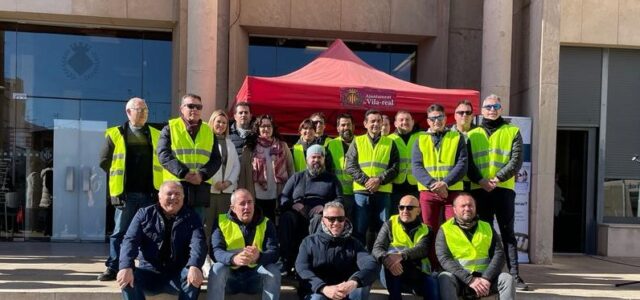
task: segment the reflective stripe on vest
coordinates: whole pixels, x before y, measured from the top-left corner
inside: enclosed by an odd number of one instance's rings
[[[361,169],[367,176],[372,177],[379,176],[388,168],[391,151],[393,141],[389,138],[385,136],[381,136],[377,144],[373,148],[368,134],[354,137],[354,140],[358,156],[358,163]],[[379,186],[378,192],[392,193],[392,187],[391,183]],[[367,189],[355,181],[353,181],[353,191],[366,191]]]
[[[402,226],[399,221],[399,215],[395,215],[390,218],[391,229],[392,235],[392,240],[389,247],[389,253],[395,253],[400,252],[403,250],[413,248],[420,240],[428,235],[429,231],[427,225],[421,223],[420,226],[415,233],[413,241],[404,230]],[[423,273],[430,274],[431,272],[430,263],[428,257],[424,257],[421,261],[421,269]]]
[[[220,214],[218,217],[218,224],[227,246],[227,251],[242,250],[246,245],[245,240],[239,225],[228,218],[227,214]],[[264,217],[261,223],[257,225],[254,238],[252,243],[261,253],[263,249],[263,242],[264,242],[268,218]],[[250,263],[249,267],[254,268],[258,265]],[[233,266],[234,270],[240,266]]]
[[[520,129],[512,124],[506,124],[498,128],[492,135],[488,136],[484,128],[478,127],[470,131],[468,134],[471,145],[471,153],[475,165],[481,174],[483,178],[488,179],[494,178],[499,171],[508,163],[511,157],[512,144]],[[505,181],[497,184],[498,187],[507,188],[513,190],[515,189],[515,176],[513,176]],[[480,188],[479,184],[472,183],[472,189],[476,189]]]
[[[343,142],[341,138],[337,138],[328,143],[327,150],[331,155],[333,170],[335,174],[341,183],[343,195],[353,195],[353,179],[351,175],[346,172],[346,161],[344,153]]]
[[[305,170],[306,170],[306,159],[305,152],[302,145],[297,143],[298,144],[294,144],[293,148],[293,152],[294,168],[295,172],[299,172]]]
[[[197,172],[199,168],[208,162],[210,158],[211,152],[214,142],[214,136],[209,126],[203,122],[200,127],[196,136],[195,141],[190,136],[182,119],[180,117],[169,120],[169,125],[171,137],[171,150],[175,157],[192,171]],[[164,180],[182,181],[166,169],[164,169],[163,176]],[[211,178],[205,182],[212,184]]]
[[[394,184],[401,184],[406,181],[412,185],[416,185],[417,181],[412,172],[411,159],[413,146],[420,136],[425,134],[422,132],[416,132],[411,135],[407,144],[405,144],[404,140],[396,133],[391,134],[387,136],[393,140],[398,150],[399,156],[399,169],[397,177],[393,181]]]
[[[426,134],[421,136],[418,141],[419,148],[422,154],[423,164],[424,167],[431,177],[438,181],[442,181],[449,173],[456,163],[456,156],[458,145],[460,141],[460,136],[459,132],[449,131],[441,138],[439,150],[434,146],[431,135]],[[448,189],[452,191],[458,191],[463,190],[463,183],[461,180],[449,186]],[[430,190],[425,186],[422,183],[418,182],[418,190],[423,191]]]
[[[126,146],[124,138],[120,131],[119,127],[111,127],[105,131],[105,137],[109,137],[114,145],[114,149],[109,174],[109,193],[110,197],[116,197],[121,195],[124,191],[125,182],[124,181],[126,165]],[[148,126],[151,137],[152,165],[153,187],[158,190],[163,180],[162,167],[159,162],[156,150],[160,132],[156,128]]]
[[[445,235],[447,245],[454,259],[463,266],[463,268],[470,272],[481,272],[485,271],[490,261],[489,254],[493,232],[489,223],[483,221],[479,221],[471,242],[457,224],[454,224],[454,217],[442,224],[441,229]]]

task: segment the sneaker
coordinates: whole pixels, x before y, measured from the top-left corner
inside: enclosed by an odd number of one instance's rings
[[[109,268],[107,268],[104,272],[100,274],[97,278],[100,281],[111,281],[116,280],[117,272]]]
[[[207,255],[203,266],[202,267],[203,278],[208,278],[209,272],[213,263],[211,258]]]
[[[516,290],[521,291],[528,291],[529,289],[529,287],[519,275],[515,275],[514,277],[516,286]]]

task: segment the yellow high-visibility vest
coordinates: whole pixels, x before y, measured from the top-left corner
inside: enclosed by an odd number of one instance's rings
[[[488,137],[484,128],[478,127],[468,132],[469,141],[471,144],[471,153],[475,165],[481,174],[483,178],[488,179],[494,178],[499,171],[508,163],[511,157],[512,145],[519,131],[519,127],[509,124],[505,124]],[[507,180],[496,185],[499,187],[515,190],[515,175]],[[480,185],[473,183],[471,189],[480,189]]]
[[[214,136],[209,126],[203,122],[200,127],[196,136],[195,141],[191,138],[182,119],[179,117],[169,121],[170,132],[171,136],[171,149],[174,155],[179,161],[187,166],[191,172],[198,172],[198,169],[209,161],[214,141]],[[163,176],[163,180],[183,181],[166,169],[164,169]],[[211,185],[213,183],[211,178],[205,181]]]
[[[460,141],[460,135],[458,132],[448,131],[442,138],[440,142],[440,148],[436,149],[431,136],[427,134],[420,136],[418,142],[419,148],[423,156],[423,165],[425,169],[431,177],[438,181],[444,180],[456,163],[456,156],[458,145]],[[463,183],[461,180],[447,187],[449,190],[456,191],[463,190]],[[430,189],[418,181],[418,190],[423,191]]]
[[[342,191],[344,195],[353,195],[353,179],[351,175],[346,172],[346,162],[344,150],[343,145],[343,141],[341,138],[337,138],[328,143],[327,150],[331,155],[332,162],[328,162],[333,164],[333,170],[340,182],[342,187]]]
[[[418,180],[413,176],[411,163],[412,157],[412,150],[415,143],[418,139],[425,132],[416,132],[411,135],[407,144],[405,144],[404,140],[396,133],[391,134],[387,136],[393,140],[398,150],[399,156],[399,171],[397,176],[392,183],[397,184],[401,184],[406,181],[412,185],[416,185]]]
[[[390,244],[388,252],[391,253],[398,253],[406,249],[413,248],[421,239],[426,238],[429,232],[428,226],[421,223],[418,228],[414,235],[413,240],[407,234],[400,223],[398,214],[390,217],[390,220],[392,236],[392,240]],[[430,274],[431,270],[430,262],[428,257],[424,257],[421,261],[421,269],[423,273]]]
[[[305,170],[306,170],[306,159],[305,152],[302,145],[297,143],[293,145],[293,152],[294,168],[295,172],[299,172]]]
[[[473,236],[471,242],[458,225],[453,224],[454,217],[442,224],[441,229],[445,235],[447,245],[454,259],[465,269],[470,272],[484,272],[490,262],[489,251],[493,234],[489,223],[482,221],[478,221],[477,228]]]
[[[218,224],[227,246],[227,251],[231,251],[243,249],[245,246],[245,241],[241,230],[238,224],[237,224],[228,218],[227,214],[220,214],[218,217]],[[262,221],[257,225],[255,235],[252,243],[261,253],[263,249],[263,244],[267,227],[268,218],[264,217]],[[250,263],[249,267],[254,268],[258,265]],[[235,266],[231,268],[239,268]]]
[[[389,164],[390,157],[393,141],[389,138],[385,136],[381,136],[377,144],[373,148],[369,136],[366,134],[355,137],[354,140],[358,155],[358,163],[361,169],[367,176],[372,177],[378,176],[386,170]],[[378,192],[392,193],[392,185],[390,182],[379,187]],[[353,185],[353,191],[363,191],[368,190],[354,180]]]
[[[126,146],[124,137],[118,126],[106,129],[105,136],[110,138],[114,145],[114,149],[109,173],[109,195],[112,197],[120,196],[124,191],[125,185],[124,179],[126,172],[126,165],[125,161],[126,157]],[[162,167],[158,159],[157,152],[156,153],[158,139],[160,134],[158,130],[152,127],[148,126],[151,138],[153,186],[158,191],[163,180]]]

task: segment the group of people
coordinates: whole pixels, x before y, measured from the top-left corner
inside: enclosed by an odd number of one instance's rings
[[[290,148],[280,135],[274,119],[268,115],[253,117],[248,102],[236,103],[232,121],[223,110],[215,110],[206,124],[202,119],[203,102],[197,94],[187,94],[181,98],[179,117],[170,120],[161,131],[147,125],[148,108],[142,98],[132,98],[126,103],[127,123],[107,129],[100,165],[109,175],[109,196],[115,208],[115,227],[110,239],[110,254],[99,280],[117,280],[125,299],[144,299],[144,294],[167,293],[180,294],[180,299],[196,299],[206,277],[208,299],[224,299],[225,294],[261,293],[263,299],[279,299],[282,275],[298,278],[298,296],[307,299],[366,299],[372,283],[379,278],[388,291],[390,299],[400,299],[403,292],[413,292],[428,299],[452,299],[459,295],[473,298],[499,293],[501,299],[514,299],[516,289],[527,289],[519,275],[514,225],[514,177],[522,163],[522,139],[517,128],[504,120],[499,96],[491,95],[482,101],[482,124],[472,126],[473,106],[467,100],[459,102],[454,113],[456,123],[447,128],[444,106],[433,104],[427,108],[428,129],[421,132],[408,111],[397,111],[394,122],[395,133],[384,133],[384,114],[373,109],[364,114],[365,134],[355,136],[353,117],[346,113],[336,116],[336,138],[326,136],[324,115],[317,112],[300,123],[298,141]],[[498,221],[500,236],[492,229],[494,214]],[[510,273],[500,273],[506,261]]]

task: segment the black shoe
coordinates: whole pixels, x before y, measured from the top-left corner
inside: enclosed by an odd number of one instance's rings
[[[514,276],[516,286],[516,290],[521,291],[528,291],[529,289],[529,287],[518,274]]]
[[[117,272],[109,268],[107,268],[104,272],[100,274],[97,278],[100,281],[112,281],[116,279],[117,273]]]

